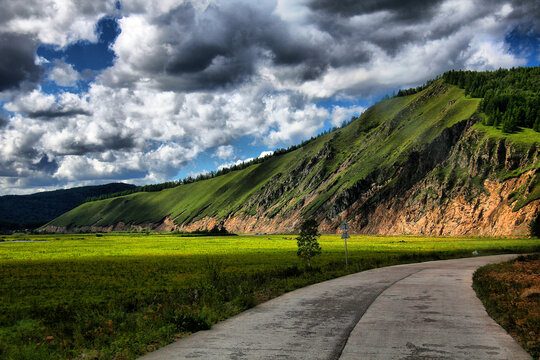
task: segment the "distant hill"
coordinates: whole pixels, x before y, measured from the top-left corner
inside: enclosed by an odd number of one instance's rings
[[[488,73],[450,72],[424,86],[403,91],[397,96],[375,104],[348,125],[314,139],[288,152],[281,152],[260,162],[211,178],[155,192],[143,192],[85,203],[50,222],[44,229],[51,231],[104,231],[134,229],[176,230],[186,231],[212,228],[217,225],[236,233],[288,233],[297,231],[303,219],[313,216],[320,224],[319,231],[334,233],[342,221],[347,219],[354,233],[450,235],[503,235],[528,233],[528,225],[540,211],[540,135],[538,131],[540,68],[522,68]]]
[[[111,183],[103,185],[78,187],[69,189],[43,192],[27,195],[12,195],[0,196],[0,230],[13,230],[38,227],[81,204],[88,198],[134,189],[135,185],[120,183]]]

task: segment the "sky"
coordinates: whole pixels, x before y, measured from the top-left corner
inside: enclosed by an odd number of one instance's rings
[[[537,66],[540,61],[540,1],[395,0],[257,0],[198,0],[194,1],[160,0],[103,1],[97,0],[0,0],[0,194],[22,194],[54,189],[122,181],[139,185],[168,181],[211,171],[295,144],[360,114],[368,107],[392,91],[418,85],[451,69],[491,70],[521,66]]]

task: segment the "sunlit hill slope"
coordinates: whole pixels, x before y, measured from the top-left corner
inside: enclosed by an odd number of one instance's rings
[[[134,229],[179,230],[196,230],[224,226],[228,231],[280,233],[296,231],[304,217],[317,218],[322,232],[334,232],[343,220],[348,219],[354,232],[377,234],[479,235],[524,234],[528,233],[528,224],[538,213],[540,192],[538,168],[540,134],[530,128],[521,128],[508,135],[498,128],[481,124],[487,115],[480,110],[481,99],[465,95],[465,90],[440,79],[418,92],[381,101],[373,106],[347,126],[319,137],[291,152],[273,156],[260,163],[210,179],[155,192],[139,193],[86,203],[51,221],[44,229],[48,231],[104,231]]]

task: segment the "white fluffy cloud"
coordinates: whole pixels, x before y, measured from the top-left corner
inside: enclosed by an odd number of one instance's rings
[[[524,2],[500,2],[478,3],[466,0],[418,2],[337,2],[330,0],[298,1],[216,1],[126,1],[116,10],[116,1],[87,1],[74,3],[66,0],[28,1],[22,7],[18,1],[9,0],[2,3],[3,12],[0,16],[0,51],[14,55],[0,59],[0,96],[10,116],[0,119],[0,192],[23,192],[30,188],[120,180],[142,183],[168,180],[203,152],[234,165],[235,151],[231,142],[247,136],[256,144],[271,147],[289,145],[316,134],[327,122],[335,126],[366,110],[361,105],[321,107],[319,100],[367,98],[403,87],[414,86],[451,68],[490,69],[523,65],[525,60],[510,52],[504,40],[508,30],[525,21],[537,28],[538,6]],[[105,15],[118,15],[121,32],[111,47],[116,56],[113,66],[101,72],[83,93],[46,94],[38,85],[44,60],[35,58],[35,46],[46,43],[62,47],[79,40],[96,41],[95,23]],[[81,77],[70,64],[58,60],[52,64],[47,78],[62,86],[74,86]]]
[[[344,122],[351,120],[351,117],[358,116],[364,112],[366,108],[362,106],[354,106],[348,107],[334,106],[332,110],[331,117],[331,121],[332,125],[336,126],[340,126]]]
[[[67,0],[26,0],[24,4],[17,0],[2,0],[2,7],[3,16],[0,16],[3,32],[10,32],[22,34],[28,34],[36,36],[41,43],[54,44],[62,47],[70,43],[80,40],[96,41],[95,25],[99,18],[107,14],[115,13],[115,0],[99,1],[86,0],[74,2]]]
[[[49,94],[44,94],[39,88],[28,93],[16,98],[11,102],[7,103],[4,107],[6,110],[20,114],[29,118],[51,118],[70,117],[83,114],[89,114],[90,110],[88,102],[88,96],[82,96],[68,92],[62,93],[57,96]]]
[[[262,151],[258,157],[259,158],[263,158],[267,156],[270,156],[274,154],[274,151],[263,151],[263,153]]]
[[[218,166],[217,171],[221,170],[245,163],[246,163],[251,161],[255,159],[251,157],[250,158],[235,160],[237,161],[232,161],[224,163]]]
[[[264,114],[267,114],[268,119],[267,123],[271,129],[264,139],[264,143],[270,146],[285,142],[286,143],[292,140],[298,141],[307,134],[314,134],[321,126],[325,120],[329,117],[329,113],[326,109],[319,107],[314,104],[306,104],[303,99],[300,99],[300,108],[295,103],[296,99],[288,94],[281,94],[267,96],[263,98],[264,105]]]
[[[74,70],[72,66],[62,61],[56,61],[52,70],[49,74],[49,79],[53,81],[57,84],[61,86],[67,87],[74,86],[80,78],[80,76],[78,72]]]
[[[214,157],[215,156],[222,160],[226,160],[232,158],[234,155],[234,147],[231,145],[223,145],[218,147],[214,153]]]

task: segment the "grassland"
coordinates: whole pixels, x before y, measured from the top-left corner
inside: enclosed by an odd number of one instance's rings
[[[489,315],[493,318],[515,338],[531,355],[535,359],[540,359],[540,256],[538,254],[527,257],[520,257],[513,261],[501,264],[493,264],[478,269],[474,276],[473,286],[488,311]]]
[[[511,142],[518,145],[530,146],[536,144],[540,143],[540,134],[532,129],[526,128],[519,128],[516,132],[507,134],[500,129],[496,127],[483,125],[479,123],[475,125],[475,129],[476,128],[487,134],[490,138],[499,139],[506,138]]]
[[[0,359],[66,359],[70,358],[129,359],[226,318],[286,291],[327,279],[371,268],[402,263],[470,256],[475,249],[479,255],[540,251],[540,239],[384,237],[353,236],[349,241],[349,266],[345,268],[343,243],[339,236],[326,235],[321,238],[322,255],[314,259],[314,269],[307,271],[296,256],[296,241],[292,235],[214,237],[181,237],[169,234],[80,234],[74,235],[44,235],[0,237],[0,273]],[[15,242],[11,240],[45,240],[32,242]]]

